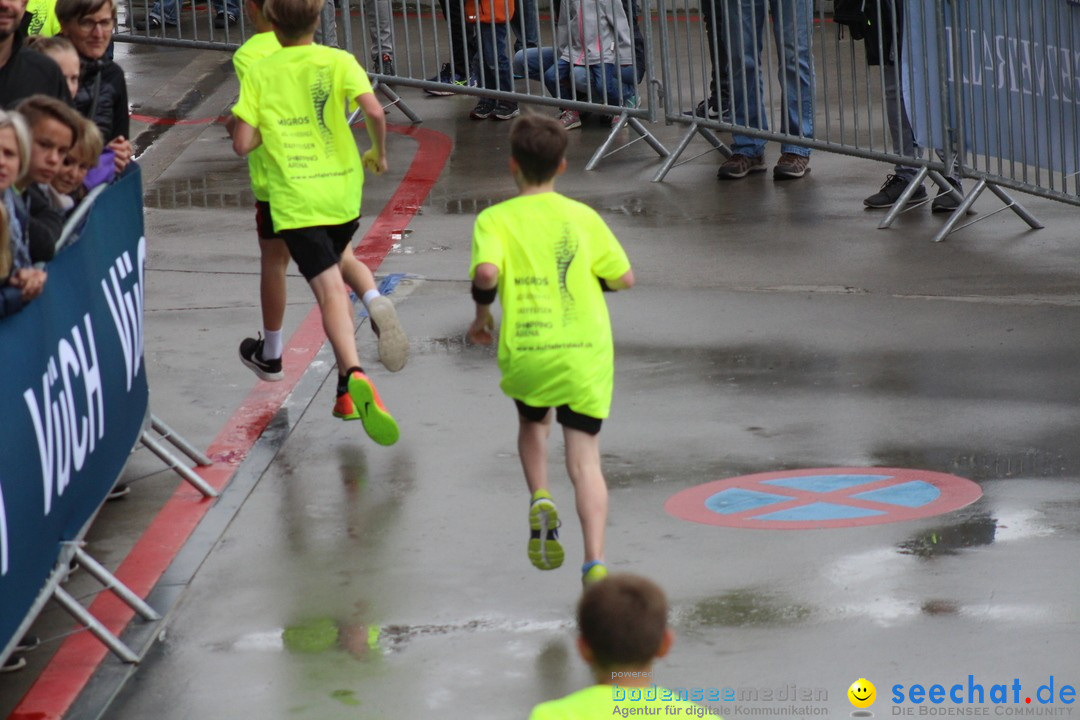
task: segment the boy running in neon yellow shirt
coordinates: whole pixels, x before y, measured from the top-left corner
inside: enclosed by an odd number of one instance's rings
[[[245,338],[239,346],[240,360],[264,381],[281,381],[284,377],[282,358],[284,346],[283,327],[286,304],[286,274],[290,258],[289,251],[280,234],[274,231],[269,200],[268,174],[264,147],[258,147],[247,155],[252,189],[256,199],[256,225],[260,249],[260,299],[263,321],[263,331],[258,338]],[[346,282],[362,300],[371,318],[371,325],[377,336],[380,360],[392,373],[402,369],[408,357],[408,340],[399,322],[392,302],[380,294],[370,269],[348,252],[343,259],[341,271]],[[242,82],[253,63],[274,53],[281,48],[270,22],[263,13],[264,0],[248,0],[247,11],[257,32],[234,53],[233,63],[238,79]],[[227,123],[231,133],[236,121],[234,114]]]
[[[556,176],[565,170],[566,131],[558,121],[542,115],[520,116],[511,127],[511,169],[520,195],[481,212],[475,224],[471,266],[476,315],[468,331],[469,340],[482,344],[493,343],[491,305],[498,294],[504,314],[497,355],[503,391],[515,401],[519,417],[518,447],[527,484],[531,493],[528,556],[538,569],[549,570],[561,566],[565,555],[558,539],[559,514],[548,490],[547,445],[553,415],[563,427],[567,467],[574,486],[586,553],[581,577],[586,585],[605,576],[604,537],[608,501],[606,484],[601,470],[598,437],[602,420],[609,415],[613,383],[613,346],[610,322],[602,291],[632,288],[634,279],[629,260],[614,235],[595,211],[554,191]]]
[[[673,632],[667,625],[667,603],[663,592],[656,584],[642,577],[626,574],[614,574],[588,587],[580,599],[577,610],[578,650],[593,672],[596,684],[559,699],[538,704],[530,715],[530,720],[595,720],[601,718],[637,716],[700,718],[707,715],[706,709],[687,700],[693,690],[672,690],[656,685],[652,677],[653,660],[666,656],[674,640]],[[707,714],[711,719],[722,720],[719,715]]]
[[[344,291],[342,269],[351,255],[351,239],[358,226],[364,167],[378,174],[386,170],[385,117],[368,78],[353,56],[345,51],[312,44],[323,0],[266,0],[264,9],[282,48],[253,64],[242,79],[240,98],[232,113],[237,117],[233,133],[233,150],[243,157],[262,145],[265,149],[272,229],[283,238],[290,254],[314,292],[322,314],[324,330],[334,350],[339,372],[338,397],[333,414],[344,419],[360,419],[368,435],[379,444],[392,445],[399,438],[399,427],[383,405],[373,384],[359,366],[351,306]],[[345,115],[345,98],[353,98],[362,108],[371,145],[361,158]]]

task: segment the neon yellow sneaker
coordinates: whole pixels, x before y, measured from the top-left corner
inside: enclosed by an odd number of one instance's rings
[[[561,566],[564,559],[564,551],[558,539],[558,528],[560,524],[557,509],[550,494],[545,490],[538,490],[533,496],[529,511],[530,535],[528,546],[528,556],[534,566],[542,570],[551,570]]]
[[[374,385],[364,373],[357,369],[349,373],[348,386],[348,396],[352,401],[353,409],[360,419],[367,434],[378,444],[389,446],[397,442],[400,432],[397,423],[384,406]],[[352,418],[338,414],[335,404],[335,415],[348,419]]]
[[[582,580],[583,588],[587,588],[596,583],[602,580],[608,576],[608,570],[604,561],[592,561],[582,566]]]

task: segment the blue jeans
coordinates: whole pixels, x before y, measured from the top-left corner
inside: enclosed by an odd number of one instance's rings
[[[484,88],[506,91],[513,91],[513,81],[507,47],[507,29],[505,23],[478,22],[476,26],[479,39],[480,62]]]
[[[181,0],[155,0],[149,9],[149,15],[157,17],[166,25],[174,26],[178,24],[178,17]],[[212,0],[212,6],[215,13],[224,11],[239,19],[241,13],[239,0],[217,0]]]
[[[734,124],[768,130],[767,113],[764,109],[761,55],[767,4],[772,20],[771,26],[778,55],[777,66],[783,100],[781,133],[812,139],[814,112],[814,74],[811,38],[813,18],[812,0],[724,0],[723,25],[728,34],[727,43],[731,53],[730,82],[733,100]],[[764,154],[765,140],[733,133],[732,152],[758,158]],[[782,142],[781,152],[809,156],[810,149]]]
[[[516,76],[521,76],[536,80],[543,79],[545,72],[555,61],[555,52],[553,48],[547,47],[532,47],[519,50],[515,53],[512,62],[513,71]]]
[[[618,66],[612,63],[606,63],[590,65],[574,65],[564,60],[559,60],[544,71],[544,82],[550,94],[555,97],[600,103],[616,106],[622,106],[625,99],[636,96],[636,72],[633,65]]]
[[[525,48],[536,48],[539,44],[539,26],[536,0],[517,0],[513,14],[510,20],[510,24],[513,29],[515,36],[514,51],[519,51]]]

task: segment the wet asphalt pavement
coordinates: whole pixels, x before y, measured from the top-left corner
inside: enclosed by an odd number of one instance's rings
[[[707,153],[650,184],[658,159],[638,144],[586,172],[582,166],[607,132],[606,123],[571,133],[570,167],[558,189],[597,208],[628,250],[639,286],[609,298],[616,341],[615,399],[601,437],[611,501],[607,546],[611,568],[652,576],[668,591],[678,642],[656,669],[656,681],[667,686],[747,690],[743,700],[709,704],[728,718],[850,716],[847,687],[861,677],[878,685],[877,717],[929,707],[889,701],[893,685],[1023,684],[1021,702],[984,706],[991,717],[1032,709],[1076,713],[1073,705],[1022,702],[1045,683],[1080,685],[1080,582],[1074,566],[1080,547],[1079,355],[1080,297],[1074,207],[1027,199],[1047,228],[1034,233],[1007,212],[936,245],[927,241],[943,220],[921,207],[884,232],[860,201],[883,181],[886,166],[815,152],[810,177],[783,184],[762,175],[723,185],[714,179],[718,156]],[[322,349],[203,524],[157,594],[172,609],[144,661],[112,698],[127,670],[110,657],[68,716],[112,718],[510,718],[591,682],[572,642],[582,544],[557,439],[552,446],[553,495],[564,508],[567,565],[549,574],[532,569],[525,556],[527,496],[517,457],[514,407],[500,392],[493,352],[461,341],[472,310],[466,286],[471,226],[477,211],[512,195],[504,124],[468,120],[471,98],[432,98],[404,89],[401,96],[424,117],[423,129],[453,140],[453,151],[422,205],[376,273],[397,283],[393,297],[414,344],[406,370],[393,375],[378,366],[366,321],[358,333],[361,355],[403,432],[396,447],[377,447],[354,425],[333,420],[333,357]],[[198,447],[208,447],[257,383],[236,358],[236,344],[259,328],[256,249],[245,165],[233,156],[221,124],[177,126],[154,136],[145,157],[148,240],[146,349],[152,408]],[[681,489],[733,476],[799,468],[876,466],[951,473],[978,482],[983,497],[961,510],[929,518],[857,528],[769,531],[691,523],[665,513],[664,503]],[[133,495],[105,507],[88,548],[114,566],[180,481],[140,450],[129,467]],[[401,182],[425,138],[395,133],[388,140],[392,171],[365,185],[363,234]],[[190,117],[223,115],[237,94],[234,78],[205,63]],[[313,307],[309,292],[293,269],[286,332],[299,327]],[[48,610],[41,621],[47,641],[34,673],[71,628],[65,617]],[[10,711],[23,691],[14,676],[0,680],[1,710]],[[679,129],[656,126],[661,141],[675,143]],[[975,205],[981,214],[996,208],[988,196]],[[91,586],[76,575],[69,584],[88,594]]]

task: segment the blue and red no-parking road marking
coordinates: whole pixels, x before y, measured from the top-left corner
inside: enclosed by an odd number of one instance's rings
[[[964,507],[981,497],[981,487],[970,480],[947,474],[920,470],[888,468],[821,468],[749,475],[711,482],[681,491],[668,499],[664,507],[670,515],[693,522],[739,528],[802,530],[808,529],[854,527],[906,521],[943,514]]]

